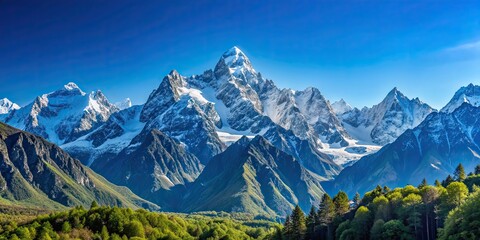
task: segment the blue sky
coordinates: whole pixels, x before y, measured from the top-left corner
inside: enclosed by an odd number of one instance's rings
[[[249,57],[257,71],[282,87],[301,89],[311,86],[317,87],[328,99],[335,100],[343,98],[353,106],[361,107],[377,104],[395,85],[409,97],[417,97],[437,108],[441,108],[458,88],[469,83],[480,84],[480,1],[289,1],[92,1],[7,1],[0,1],[0,97],[7,97],[23,106],[33,100],[35,96],[55,90],[70,81],[76,82],[84,91],[100,89],[114,102],[129,96],[136,104],[143,103],[151,92],[171,69],[176,69],[183,75],[197,74],[214,67],[223,52],[235,45],[241,48]]]

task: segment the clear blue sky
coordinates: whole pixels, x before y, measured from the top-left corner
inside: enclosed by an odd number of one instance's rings
[[[177,69],[183,75],[197,74],[213,67],[223,52],[233,46],[238,46],[248,55],[257,71],[262,72],[263,76],[273,80],[281,87],[300,89],[310,86],[317,87],[330,100],[343,98],[352,105],[359,107],[378,103],[395,85],[409,97],[417,97],[437,108],[443,106],[460,86],[470,83],[480,84],[480,1],[392,1],[224,1],[97,1],[89,0],[67,1],[25,1],[3,0],[0,4],[0,97],[7,97],[23,106],[36,96],[56,89],[73,80],[85,91],[100,89],[114,102],[129,96],[137,104],[144,102],[148,95],[171,69]]]

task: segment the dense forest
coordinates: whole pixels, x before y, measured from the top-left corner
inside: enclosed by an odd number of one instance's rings
[[[24,240],[33,239],[43,240],[58,239],[97,239],[101,240],[134,239],[138,240],[143,239],[265,239],[277,232],[281,225],[265,220],[252,219],[249,215],[221,213],[209,213],[188,215],[150,212],[142,209],[134,210],[128,208],[110,207],[99,207],[96,203],[92,203],[91,209],[77,207],[67,211],[52,213],[32,219],[27,218],[22,222],[2,220],[0,239],[20,239]]]
[[[286,219],[283,229],[276,235],[278,239],[337,239],[342,240],[385,239],[421,239],[425,240],[436,239],[480,239],[480,187],[480,165],[476,167],[474,172],[466,175],[463,166],[459,164],[453,177],[449,176],[442,182],[435,181],[434,185],[429,185],[425,179],[417,188],[410,185],[400,188],[390,189],[386,186],[378,186],[373,190],[365,194],[362,199],[358,192],[351,202],[346,193],[340,192],[332,199],[328,194],[324,195],[319,206],[313,206],[306,216],[297,205],[293,211]]]

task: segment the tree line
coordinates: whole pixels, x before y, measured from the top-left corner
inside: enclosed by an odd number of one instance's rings
[[[134,210],[126,208],[98,206],[94,201],[90,208],[76,207],[68,211],[58,212],[45,215],[24,223],[10,222],[1,226],[0,239],[19,240],[60,240],[64,239],[123,240],[169,239],[173,240],[190,239],[262,239],[269,238],[281,225],[269,221],[252,219],[243,221],[225,217],[212,217],[196,214],[181,214],[150,212],[143,209]]]
[[[303,239],[349,240],[386,239],[420,239],[424,240],[439,239],[480,239],[480,189],[480,165],[476,166],[475,171],[467,176],[461,163],[456,169],[453,176],[449,176],[440,183],[437,179],[433,185],[429,185],[425,179],[416,187],[411,185],[400,188],[391,189],[386,186],[379,186],[368,192],[361,198],[358,192],[351,201],[345,192],[340,191],[332,199],[328,194],[324,195],[319,205],[311,208],[307,215],[297,205],[290,215],[286,217],[283,229],[277,231],[274,239],[296,240]]]

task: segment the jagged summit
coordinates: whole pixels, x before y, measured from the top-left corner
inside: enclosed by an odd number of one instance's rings
[[[392,142],[406,130],[415,127],[423,121],[427,115],[437,110],[432,108],[418,99],[410,99],[401,92],[395,86],[380,103],[370,108],[366,107],[361,110],[356,109],[343,113],[342,118],[343,123],[352,126],[349,129],[354,138],[361,139],[368,142],[372,142],[379,145],[383,145]],[[358,135],[359,132],[369,133],[369,136],[364,134]]]
[[[77,84],[73,82],[69,82],[60,89],[54,92],[57,93],[73,93],[81,95],[85,95],[86,93],[81,90],[81,89]]]
[[[250,64],[250,62],[248,58],[238,47],[235,46],[225,52],[222,56],[222,58],[228,66],[233,67],[236,65],[247,64],[247,63]]]
[[[455,93],[453,97],[448,103],[441,111],[444,112],[450,113],[452,112],[459,107],[465,102],[470,104],[473,106],[480,106],[480,86],[470,83],[468,86],[462,87]]]
[[[65,85],[64,86],[65,89],[68,90],[80,89],[77,84],[74,83],[74,82],[70,82]]]
[[[126,98],[122,101],[118,102],[117,101],[114,105],[121,110],[129,108],[132,106],[132,103],[130,98]]]
[[[389,91],[389,92],[386,96],[384,100],[393,99],[391,100],[395,99],[399,100],[402,99],[406,99],[406,97],[400,90],[399,91],[397,87],[394,87],[393,89]]]
[[[249,59],[238,47],[235,46],[223,53],[215,68],[215,71],[217,76],[225,75],[227,73],[246,80],[250,79],[256,76],[257,74],[252,65]]]
[[[20,106],[6,98],[2,98],[4,99],[0,99],[0,114],[6,114],[14,110],[16,110],[20,109]]]
[[[343,98],[331,104],[332,108],[335,113],[335,114],[340,115],[344,113],[352,110],[353,109]]]
[[[118,111],[118,108],[111,104],[102,92],[98,90],[87,94],[80,89],[75,83],[71,82],[56,91],[38,96],[34,101],[17,111],[11,113],[2,121],[19,129],[27,131],[48,139],[49,141],[60,145],[72,141],[94,129],[107,120],[112,113]]]

